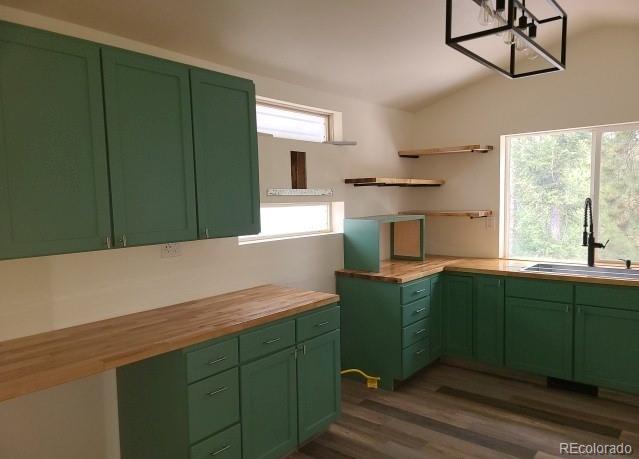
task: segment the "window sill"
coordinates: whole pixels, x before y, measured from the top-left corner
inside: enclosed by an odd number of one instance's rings
[[[247,245],[284,241],[296,239],[312,238],[339,235],[343,233],[335,232],[324,232],[322,233],[304,234],[302,235],[286,236],[269,238],[241,241],[238,240],[238,245],[242,246]]]

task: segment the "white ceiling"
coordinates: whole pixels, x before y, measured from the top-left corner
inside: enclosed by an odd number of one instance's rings
[[[415,110],[489,72],[482,66],[444,45],[445,0],[0,0],[2,4],[104,31],[253,73],[323,90],[349,95],[385,105],[408,110]],[[569,16],[569,36],[590,28],[616,24],[639,25],[639,0],[558,0]]]

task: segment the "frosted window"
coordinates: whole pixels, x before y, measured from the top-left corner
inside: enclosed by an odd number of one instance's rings
[[[239,238],[240,242],[265,239],[272,239],[305,235],[327,233],[332,231],[331,224],[331,207],[329,203],[314,203],[312,204],[274,205],[263,205],[260,212],[261,218],[261,231],[258,235],[248,236],[243,236]]]
[[[257,130],[261,133],[271,134],[276,137],[317,142],[323,142],[328,140],[328,115],[318,114],[290,108],[281,107],[257,103]]]

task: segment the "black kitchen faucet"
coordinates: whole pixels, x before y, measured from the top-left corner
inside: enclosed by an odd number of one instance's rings
[[[585,202],[584,217],[583,246],[588,248],[588,266],[593,267],[595,263],[595,249],[598,248],[605,249],[606,245],[608,244],[609,240],[604,244],[595,241],[592,208],[592,202],[591,198],[586,198]]]

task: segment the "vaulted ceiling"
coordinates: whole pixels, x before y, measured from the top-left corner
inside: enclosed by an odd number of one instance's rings
[[[48,0],[0,0],[1,4],[108,32],[249,72],[323,90],[347,95],[406,110],[416,110],[489,72],[482,66],[444,45],[445,0]],[[639,0],[558,0],[569,16],[569,37],[589,29],[609,25],[639,25]]]

